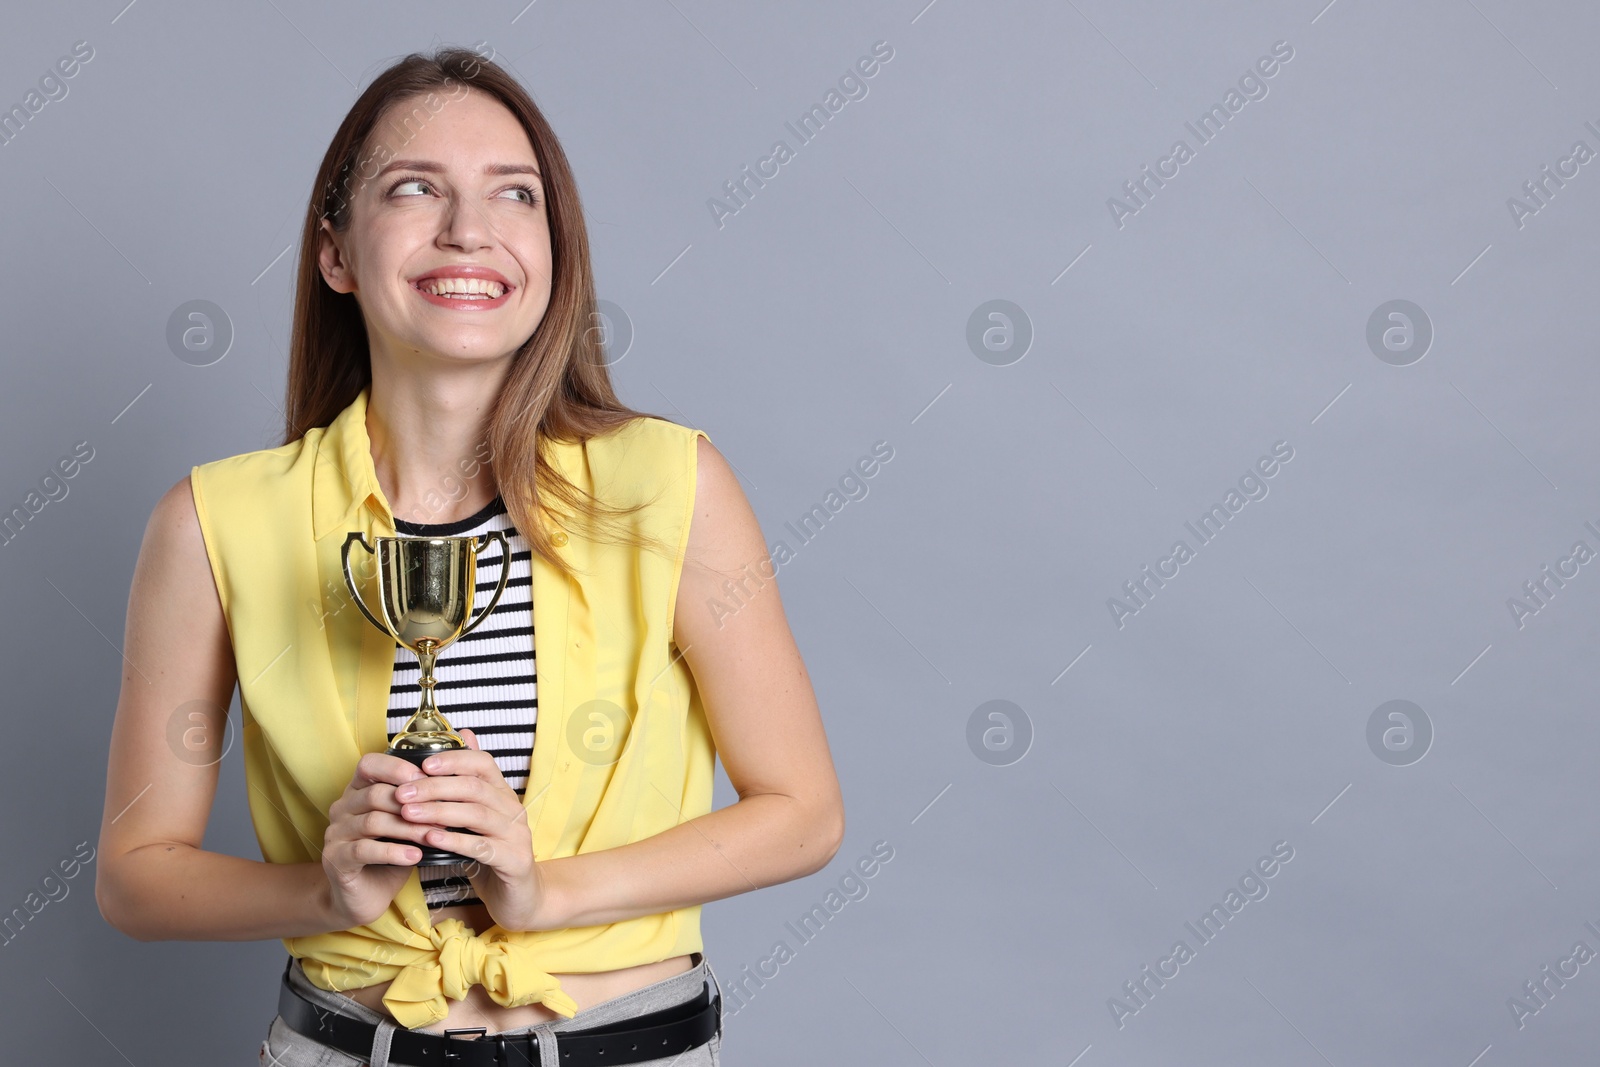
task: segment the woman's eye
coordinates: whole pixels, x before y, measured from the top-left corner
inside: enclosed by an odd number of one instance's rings
[[[424,179],[402,179],[391,186],[388,196],[410,196],[415,194],[406,187],[419,187],[424,191],[432,189],[431,183]],[[538,193],[531,187],[518,185],[504,191],[505,194],[520,195],[522,202],[530,206],[536,206],[539,202]]]

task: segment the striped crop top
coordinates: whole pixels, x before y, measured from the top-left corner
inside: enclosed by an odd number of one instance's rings
[[[531,548],[512,524],[501,496],[474,515],[452,523],[422,524],[395,519],[396,533],[402,536],[469,536],[502,529],[512,553],[505,591],[491,614],[472,631],[441,650],[435,665],[435,696],[442,713],[454,729],[471,728],[482,748],[492,753],[503,776],[520,798],[525,791],[537,716],[536,680],[531,597]],[[391,739],[416,711],[420,701],[419,664],[416,654],[397,644],[388,705],[387,732]],[[467,877],[466,863],[417,868],[425,900],[430,909],[482,903]],[[501,550],[495,541],[479,556],[473,618],[486,606],[499,581]]]

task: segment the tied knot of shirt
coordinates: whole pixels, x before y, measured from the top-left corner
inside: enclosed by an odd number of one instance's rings
[[[446,998],[463,1000],[473,985],[482,985],[495,1003],[507,1008],[539,1003],[568,1018],[575,1016],[578,1007],[553,976],[539,967],[530,947],[494,937],[495,930],[479,936],[459,920],[451,918],[432,928],[428,936],[434,950],[402,968],[383,995],[383,1002],[400,1025],[410,1029],[431,1025],[448,1017]]]

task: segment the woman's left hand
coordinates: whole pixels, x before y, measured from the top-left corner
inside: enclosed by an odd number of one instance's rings
[[[494,921],[505,930],[532,930],[543,896],[542,875],[532,854],[531,835],[521,797],[507,784],[492,755],[481,749],[472,730],[460,730],[469,748],[435,753],[421,767],[427,776],[395,791],[407,821],[466,828],[476,832],[471,834],[437,829],[426,834],[427,844],[450,850],[477,862],[469,870],[468,878]]]

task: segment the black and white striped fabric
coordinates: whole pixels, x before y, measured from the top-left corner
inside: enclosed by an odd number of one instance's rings
[[[531,549],[515,528],[500,496],[474,516],[446,524],[418,524],[395,519],[396,532],[402,536],[471,536],[495,530],[504,530],[512,555],[505,591],[488,619],[441,651],[435,666],[435,701],[454,729],[471,728],[481,747],[492,753],[507,783],[522,797],[525,791],[537,714],[536,680],[531,603]],[[388,709],[387,732],[392,738],[420,705],[419,664],[415,654],[397,645]],[[467,878],[465,863],[418,868],[425,899],[430,909],[481,902]],[[486,606],[499,580],[501,552],[498,542],[492,542],[479,557],[473,618]]]

